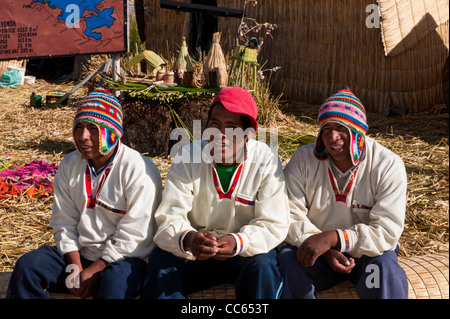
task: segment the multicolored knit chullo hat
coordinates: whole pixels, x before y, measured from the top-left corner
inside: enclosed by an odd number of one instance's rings
[[[73,125],[73,130],[80,121],[86,121],[97,125],[99,132],[99,150],[101,154],[106,155],[118,142],[122,136],[123,132],[122,126],[123,120],[123,116],[121,106],[119,102],[115,97],[111,95],[110,91],[102,87],[98,87],[82,100],[77,109]]]
[[[351,139],[350,142],[350,155],[354,165],[358,164],[361,157],[365,149],[365,137],[368,127],[366,120],[366,116],[365,109],[360,100],[347,88],[347,89],[342,90],[328,98],[321,106],[319,110],[318,121],[320,129],[314,148],[314,155],[320,160],[326,160],[329,155],[325,147],[321,137],[322,128],[327,123],[334,122],[345,126],[350,132]]]

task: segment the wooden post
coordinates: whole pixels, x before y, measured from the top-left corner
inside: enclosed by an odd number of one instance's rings
[[[74,79],[78,79],[81,77],[83,64],[87,64],[90,59],[91,55],[76,55],[74,59],[74,66],[72,74],[72,76]]]
[[[116,53],[112,55],[113,64],[112,65],[112,80],[114,81],[118,81],[119,79],[118,73],[119,75],[120,73],[120,53]]]

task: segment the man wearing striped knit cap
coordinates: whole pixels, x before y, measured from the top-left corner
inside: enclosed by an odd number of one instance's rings
[[[290,203],[291,223],[285,246],[279,251],[278,260],[284,279],[283,298],[315,298],[315,292],[328,289],[342,281],[349,280],[353,282],[360,298],[407,298],[408,287],[405,273],[398,263],[397,255],[399,247],[398,242],[404,227],[407,181],[404,164],[400,157],[365,135],[368,129],[365,110],[360,100],[347,88],[328,98],[319,109],[318,122],[320,129],[315,143],[300,147],[294,154],[284,170]]]
[[[21,257],[17,262],[8,287],[7,298],[49,298],[49,292],[70,292],[79,298],[111,298],[118,299],[135,297],[139,292],[145,273],[148,257],[153,247],[153,238],[156,228],[153,214],[161,201],[161,178],[158,170],[152,161],[132,149],[121,143],[122,132],[122,110],[119,101],[107,90],[100,87],[91,92],[78,106],[73,125],[73,139],[77,150],[69,154],[61,161],[54,182],[54,201],[52,214],[50,221],[56,241],[56,246],[45,245]]]

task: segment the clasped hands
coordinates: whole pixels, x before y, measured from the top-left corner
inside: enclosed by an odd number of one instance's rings
[[[87,298],[91,297],[91,291],[94,284],[97,279],[98,275],[105,269],[108,264],[103,258],[99,258],[90,265],[83,269],[81,264],[79,251],[72,251],[65,254],[64,257],[66,265],[74,265],[74,272],[67,276],[71,278],[66,278],[66,285],[69,291],[74,295],[81,298]],[[77,281],[78,281],[79,286],[75,284],[76,277],[78,277]],[[68,286],[67,279],[69,279],[70,282]]]
[[[236,248],[236,241],[234,237],[229,234],[222,237],[218,239],[209,232],[201,231],[190,231],[185,237],[183,243],[183,247],[185,251],[189,251],[199,260],[206,260],[212,258],[219,260],[224,260],[234,255],[234,252]]]
[[[297,258],[302,265],[306,267],[312,267],[319,256],[324,255],[324,256],[331,267],[334,271],[349,274],[355,265],[354,258],[348,258],[337,249],[340,247],[340,243],[338,235],[334,229],[317,234],[311,236],[305,240],[297,250]]]

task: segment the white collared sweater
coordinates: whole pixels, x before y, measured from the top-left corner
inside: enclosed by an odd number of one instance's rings
[[[294,154],[284,170],[289,198],[291,215],[291,225],[286,242],[298,247],[310,236],[328,230],[338,230],[342,252],[347,252],[356,259],[363,255],[370,256],[377,256],[386,251],[394,250],[403,231],[406,205],[407,178],[404,164],[400,157],[380,144],[370,137],[366,137],[366,153],[358,168],[352,184],[350,180],[353,174],[350,174],[348,183],[351,187],[346,195],[345,188],[336,195],[333,186],[338,184],[331,173],[330,160],[320,161],[314,156],[313,151],[314,143],[299,148]]]
[[[154,213],[161,200],[162,183],[158,169],[152,161],[131,148],[119,143],[119,148],[112,162],[108,175],[105,169],[99,177],[100,185],[102,178],[106,177],[98,194],[93,208],[88,208],[88,198],[86,184],[86,169],[88,164],[78,151],[74,151],[65,157],[61,162],[54,181],[54,203],[50,224],[53,228],[53,233],[57,241],[57,246],[62,254],[78,250],[84,258],[94,261],[101,257],[108,262],[118,261],[126,257],[137,257],[146,261],[154,245],[153,239],[156,229],[154,218]]]
[[[213,164],[200,159],[200,154],[208,142],[204,140],[199,140],[182,148],[175,159],[167,176],[162,202],[155,214],[158,230],[154,240],[159,247],[180,257],[193,259],[192,253],[183,250],[183,238],[190,231],[207,231],[219,238],[227,234],[233,235],[237,243],[236,254],[246,257],[268,252],[282,242],[286,237],[289,226],[289,213],[288,202],[283,171],[278,156],[275,151],[264,143],[252,139],[247,142],[247,156],[244,162],[237,167],[230,183],[229,193],[221,190],[229,188],[221,186]]]

